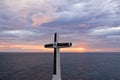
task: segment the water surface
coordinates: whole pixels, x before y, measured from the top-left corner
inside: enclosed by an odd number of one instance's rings
[[[62,80],[120,80],[120,54],[119,52],[117,53],[86,53],[82,54],[76,53],[63,53],[61,54],[62,72]],[[51,80],[52,76],[52,66],[53,54],[49,53],[0,53],[0,80]]]

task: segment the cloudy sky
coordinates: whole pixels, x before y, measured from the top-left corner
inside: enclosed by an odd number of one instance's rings
[[[4,52],[27,51],[36,51],[38,52],[51,51],[50,49],[46,49],[44,48],[44,44],[48,43],[53,42],[53,34],[57,31],[60,35],[60,42],[72,42],[74,47],[70,48],[64,49],[61,51],[76,52],[86,51],[89,52],[116,52],[120,51],[120,0],[68,0],[0,0],[0,52]]]

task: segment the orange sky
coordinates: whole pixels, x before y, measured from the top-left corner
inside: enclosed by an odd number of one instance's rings
[[[9,51],[9,48],[12,52],[13,51],[17,49],[19,49],[21,51],[27,51],[40,52],[50,52],[54,50],[52,49],[43,48],[45,47],[41,45],[27,45],[13,44],[12,45],[10,44],[8,45],[0,45],[0,50],[3,51]],[[70,47],[72,48],[67,48],[61,49],[62,51],[67,52],[84,52],[87,50],[85,48],[77,47]]]
[[[51,49],[46,48],[45,49],[43,45],[26,45],[14,44],[10,45],[12,44],[5,45],[4,43],[4,45],[0,45],[0,51],[3,52],[17,52],[15,51],[20,52],[53,52],[53,49],[49,48]],[[78,47],[72,46],[74,47],[66,48],[61,49],[61,52],[102,52],[113,51],[113,52],[118,50],[120,49],[111,49],[113,48],[109,49],[108,48],[106,49],[90,49],[84,46],[85,47],[81,46],[76,46]]]

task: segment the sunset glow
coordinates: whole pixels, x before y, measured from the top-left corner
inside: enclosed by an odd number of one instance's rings
[[[0,45],[0,48],[4,48],[4,46]]]
[[[84,52],[86,50],[83,48],[79,48],[77,49],[81,52]]]

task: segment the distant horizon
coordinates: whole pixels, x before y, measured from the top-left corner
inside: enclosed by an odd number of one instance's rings
[[[82,54],[87,53],[120,53],[120,52],[116,52],[118,51],[114,52],[59,52],[62,53],[84,53]],[[55,53],[53,52],[0,52],[1,53]]]

